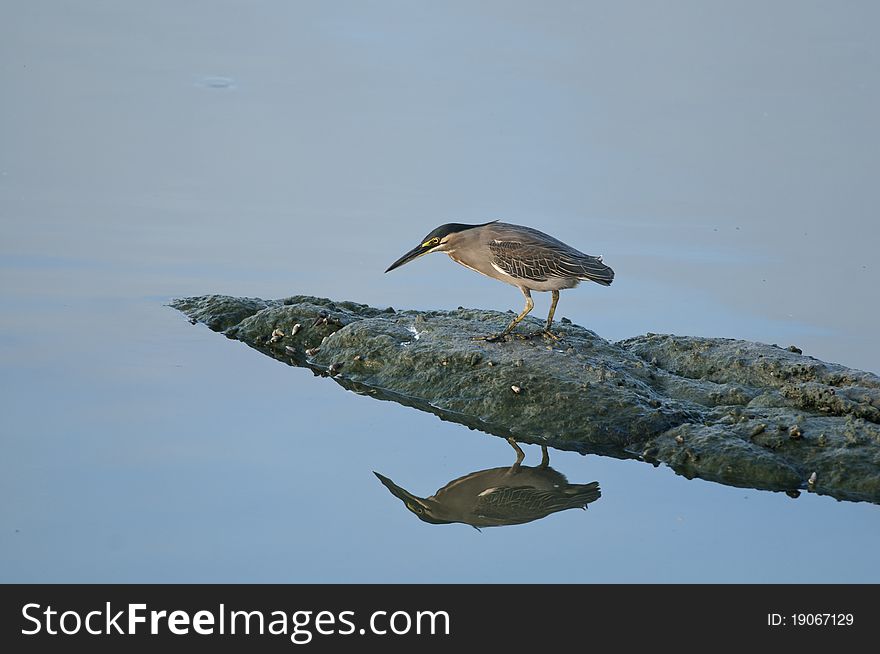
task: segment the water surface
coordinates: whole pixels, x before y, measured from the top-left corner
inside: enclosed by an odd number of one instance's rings
[[[873,3],[594,3],[267,3],[157,2],[137,6],[86,2],[5,4],[0,10],[0,366],[0,581],[268,581],[877,582],[878,507],[803,493],[799,498],[690,480],[638,462],[552,451],[552,466],[576,484],[599,480],[603,496],[586,511],[567,510],[521,525],[475,530],[465,525],[429,525],[417,519],[373,476],[374,469],[422,496],[469,472],[512,464],[507,442],[398,405],[344,392],[334,382],[276,363],[185,319],[165,305],[171,298],[213,292],[271,298],[303,293],[399,308],[520,308],[520,293],[434,255],[386,276],[381,271],[440,222],[501,219],[535,226],[607,261],[618,273],[613,287],[585,286],[563,293],[557,313],[614,340],[650,331],[741,338],[801,347],[809,355],[878,373],[878,155],[878,7]],[[526,445],[526,465],[539,464],[540,448]],[[550,299],[537,293],[536,314],[545,313]]]

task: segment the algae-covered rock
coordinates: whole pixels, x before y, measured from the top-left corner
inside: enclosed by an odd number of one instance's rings
[[[453,311],[398,311],[301,295],[272,301],[211,295],[174,301],[172,305],[190,317],[291,365],[305,366],[332,377],[344,387],[382,399],[393,400],[496,435],[568,449],[666,463],[679,473],[739,486],[788,491],[804,488],[844,499],[880,501],[880,377],[817,360],[790,349],[744,341],[649,334],[612,344],[586,329],[569,323],[557,324],[559,339],[512,337],[494,344],[476,338],[496,331],[510,319],[499,312],[464,309]],[[520,326],[524,333],[542,324],[529,317]],[[815,483],[806,484],[815,471]]]

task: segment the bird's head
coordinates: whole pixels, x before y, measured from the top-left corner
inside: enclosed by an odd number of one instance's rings
[[[422,498],[415,496],[404,489],[398,486],[390,479],[374,471],[375,475],[390,492],[404,503],[408,510],[415,514],[420,520],[433,524],[448,524],[452,521],[442,519],[435,516],[435,508],[436,503],[430,499]]]
[[[419,257],[432,252],[443,252],[452,249],[457,236],[462,232],[476,228],[483,227],[492,223],[486,223],[477,225],[453,223],[447,223],[436,228],[423,238],[420,244],[405,254],[387,268],[385,272],[389,272]]]

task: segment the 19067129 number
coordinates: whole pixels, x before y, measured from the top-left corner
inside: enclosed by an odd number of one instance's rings
[[[767,624],[770,626],[852,626],[854,622],[854,615],[850,613],[795,613],[788,615],[784,615],[777,613],[770,613],[767,617]]]
[[[792,625],[801,626],[852,626],[854,619],[853,614],[837,613],[795,613],[791,615]]]

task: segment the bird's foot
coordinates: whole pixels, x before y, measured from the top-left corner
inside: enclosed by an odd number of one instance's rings
[[[548,338],[558,342],[561,338],[561,335],[554,334],[553,332],[548,329],[539,330],[529,335],[529,338],[534,338],[539,336],[544,338]]]
[[[478,341],[482,341],[491,343],[502,342],[508,340],[509,333],[507,332],[496,334],[492,334],[485,336],[475,336],[471,338],[471,340]]]

